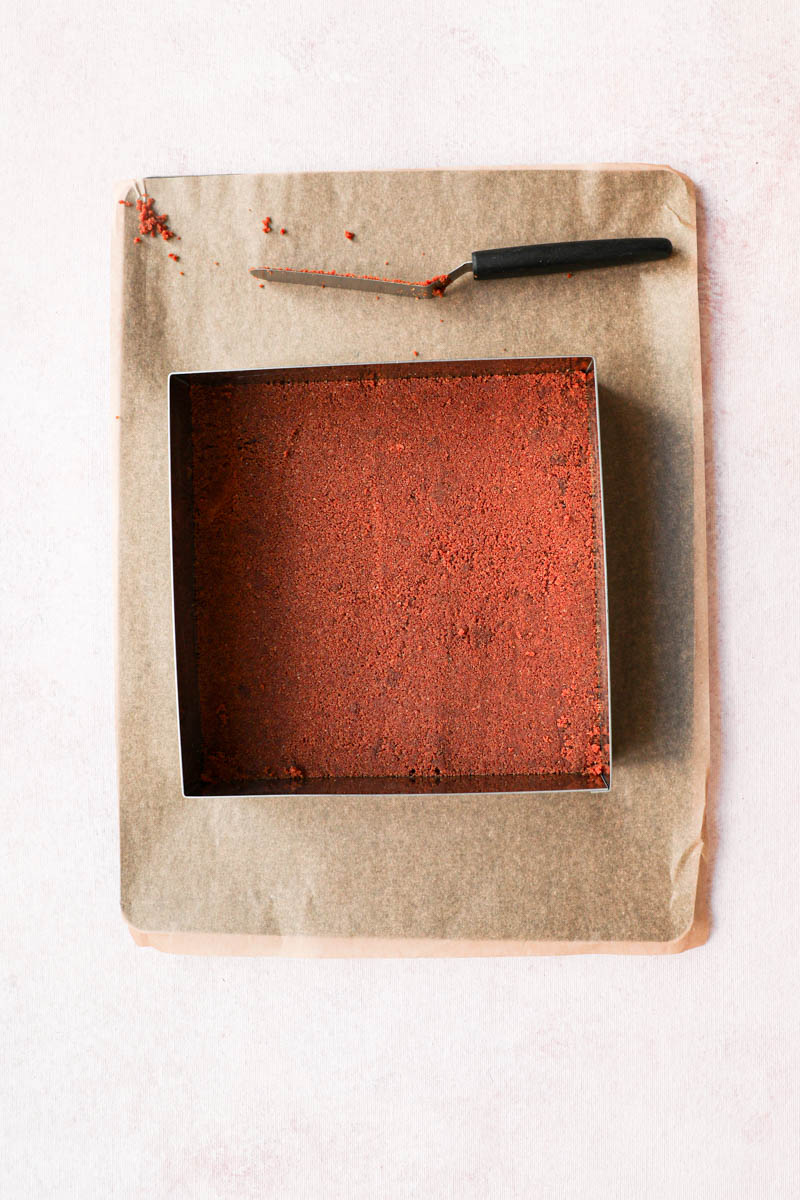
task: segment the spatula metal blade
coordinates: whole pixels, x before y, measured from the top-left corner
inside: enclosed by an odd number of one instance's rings
[[[350,274],[341,274],[331,271],[321,271],[263,267],[250,269],[250,273],[256,278],[272,282],[301,284],[350,289],[379,293],[410,296],[418,298],[428,298],[441,294],[449,279],[445,276],[423,282],[411,282]]]

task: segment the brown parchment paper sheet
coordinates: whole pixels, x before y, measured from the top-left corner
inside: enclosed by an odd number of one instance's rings
[[[452,955],[605,952],[668,953],[702,941],[705,931],[694,919],[709,750],[705,518],[695,216],[692,184],[668,167],[606,167],[150,178],[146,186],[182,241],[135,243],[136,209],[115,205],[114,323],[119,451],[118,632],[118,728],[122,909],[136,942],[177,952],[298,955]],[[180,784],[171,605],[167,395],[168,372],[411,359],[416,349],[421,358],[594,354],[599,378],[610,614],[613,782],[610,794],[568,794],[183,799]],[[631,235],[669,236],[677,253],[663,264],[484,284],[462,280],[441,299],[426,301],[299,286],[259,285],[246,274],[250,265],[299,265],[420,279],[451,269],[476,249],[541,241]],[[262,234],[263,216],[288,234]],[[136,199],[134,188],[123,185],[117,198]]]

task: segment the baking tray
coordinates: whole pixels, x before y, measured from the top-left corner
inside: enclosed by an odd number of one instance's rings
[[[611,785],[611,724],[608,639],[608,613],[597,374],[594,360],[590,355],[541,358],[466,359],[273,368],[238,372],[175,372],[168,379],[172,586],[175,674],[178,704],[180,765],[183,796],[188,799],[212,796],[371,795],[416,795],[476,793],[493,794],[568,791],[607,791]],[[421,776],[412,779],[402,775],[310,778],[289,782],[284,779],[253,779],[226,785],[205,782],[202,777],[203,746],[198,692],[194,550],[191,381],[229,384],[358,380],[368,378],[417,378],[548,373],[582,371],[591,382],[594,402],[588,406],[588,431],[593,460],[592,520],[594,543],[599,700],[601,709],[607,716],[608,744],[608,771],[593,777],[572,773]]]

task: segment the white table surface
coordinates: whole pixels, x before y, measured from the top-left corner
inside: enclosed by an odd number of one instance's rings
[[[384,1198],[787,1198],[797,1196],[797,1045],[789,1005],[797,986],[797,708],[799,577],[788,512],[800,513],[798,475],[800,25],[792,0],[707,0],[502,3],[367,0],[263,5],[254,0],[43,4],[6,3],[0,16],[2,165],[2,506],[0,798],[6,859],[2,899],[0,1195],[11,1198]],[[595,162],[665,162],[690,174],[700,189],[712,583],[714,759],[710,822],[713,934],[707,946],[677,957],[445,961],[301,961],[174,958],[135,948],[119,915],[113,718],[111,416],[109,400],[109,247],[113,181],[132,176],[245,171]]]

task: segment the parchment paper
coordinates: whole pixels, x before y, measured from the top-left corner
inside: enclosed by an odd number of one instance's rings
[[[704,938],[694,919],[709,747],[704,485],[694,199],[691,184],[669,168],[609,167],[202,177],[147,180],[145,186],[182,240],[135,243],[136,209],[115,205],[115,426],[119,431],[118,723],[122,910],[139,944],[193,953],[415,955],[676,951]],[[428,358],[590,354],[596,356],[600,387],[610,619],[614,782],[608,794],[569,794],[184,799],[181,795],[171,605],[167,395],[168,372],[407,359]],[[532,242],[629,235],[669,236],[677,252],[667,262],[574,275],[485,283],[462,280],[440,300],[425,301],[298,286],[258,285],[246,273],[252,265],[299,265],[420,279],[451,269],[476,249]],[[262,233],[263,217],[288,234]],[[116,198],[136,199],[127,183]]]

